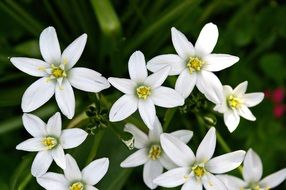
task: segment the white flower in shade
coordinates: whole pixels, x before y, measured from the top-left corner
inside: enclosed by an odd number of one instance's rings
[[[129,60],[128,65],[129,74],[131,79],[114,78],[112,77],[108,78],[108,81],[116,88],[125,94],[114,103],[110,111],[109,116],[110,121],[114,122],[123,120],[129,116],[133,113],[138,109],[141,117],[148,128],[152,128],[155,118],[156,114],[155,105],[162,107],[169,108],[183,105],[184,101],[183,97],[177,92],[173,89],[167,87],[161,86],[167,77],[170,69],[171,68],[167,67],[163,68],[157,72],[152,74],[153,75],[148,76],[145,59],[143,53],[139,51],[135,51],[131,56]]]
[[[246,119],[251,121],[255,121],[256,119],[255,117],[249,109],[248,107],[252,107],[257,105],[258,104],[262,101],[264,97],[264,93],[259,92],[253,93],[245,93],[247,89],[248,82],[246,81],[242,83],[240,83],[234,90],[233,88],[227,85],[223,86],[223,90],[224,96],[221,103],[217,104],[214,109],[215,110],[221,113],[223,113],[224,117],[224,121],[230,132],[232,132],[236,129],[238,125],[240,120],[240,116]]]
[[[157,56],[152,59],[148,62],[147,67],[151,72],[156,72],[166,66],[170,66],[171,68],[169,75],[179,75],[179,76],[176,82],[175,88],[185,99],[189,96],[195,85],[211,102],[217,103],[221,100],[222,85],[217,76],[212,73],[213,72],[219,71],[231,66],[239,60],[238,57],[226,54],[217,54],[211,53],[216,45],[218,37],[218,31],[217,26],[211,23],[207,23],[202,29],[194,47],[191,42],[189,42],[185,35],[173,27],[171,30],[173,45],[178,55],[174,54],[169,54]]]
[[[75,40],[61,53],[60,47],[56,32],[53,27],[48,27],[41,33],[39,43],[42,56],[44,61],[32,58],[16,57],[11,58],[10,61],[20,70],[32,76],[41,77],[41,78],[32,84],[25,92],[22,98],[22,108],[23,112],[31,112],[43,105],[55,94],[56,101],[62,113],[70,119],[74,116],[75,108],[75,98],[72,86],[78,89],[89,92],[98,92],[109,87],[108,81],[97,72],[86,68],[72,68],[78,61],[84,49],[88,35],[84,34]]]
[[[223,181],[228,188],[230,190],[269,190],[276,187],[286,179],[286,168],[282,169],[281,170],[270,175],[269,175],[261,180],[263,171],[262,163],[260,158],[251,148],[247,153],[245,157],[243,171],[243,177],[244,181],[236,177],[228,175],[222,175],[218,176],[221,181]]]
[[[109,162],[108,158],[103,158],[95,160],[88,165],[81,171],[80,170],[75,160],[71,155],[67,154],[66,159],[67,165],[65,170],[64,168],[64,175],[56,173],[49,172],[38,178],[37,177],[37,182],[43,187],[47,190],[99,190],[93,186],[96,184],[103,178],[107,171],[109,166]]]
[[[64,151],[64,149],[68,149],[76,147],[80,145],[86,138],[88,134],[84,130],[76,128],[77,129],[66,129],[62,130],[62,126],[61,117],[59,111],[48,120],[46,125],[41,119],[34,115],[30,114],[24,114],[22,120],[23,118],[23,124],[25,128],[33,137],[17,145],[16,149],[21,150],[32,152],[38,152],[32,164],[32,175],[38,177],[46,173],[51,164],[54,159],[57,165],[63,169],[66,167],[66,161]]]
[[[135,126],[131,124],[126,124],[126,125],[124,130],[130,133],[134,136],[135,142],[134,147],[140,150],[138,150],[127,158],[121,163],[121,167],[127,168],[131,167],[135,167],[144,164],[143,173],[143,179],[146,185],[151,189],[154,189],[158,186],[152,182],[157,177],[163,172],[163,168],[170,169],[177,167],[166,155],[163,151],[160,142],[160,136],[163,132],[162,127],[157,117],[156,117],[153,130],[149,130],[148,136],[140,130]],[[192,136],[194,132],[187,130],[179,130],[169,134],[180,139],[184,143],[188,143]]]
[[[154,180],[154,183],[160,186],[167,187],[175,187],[183,184],[181,189],[184,190],[194,189],[195,190],[202,190],[203,186],[208,190],[226,190],[226,187],[224,185],[214,174],[220,174],[225,173],[232,170],[236,168],[240,165],[243,160],[245,155],[245,151],[240,150],[212,158],[215,150],[216,142],[216,137],[215,128],[211,128],[206,135],[200,144],[198,148],[195,156],[191,149],[185,144],[170,135],[166,134],[162,134],[160,138],[161,140],[161,145],[164,151],[167,155],[178,167],[174,169],[172,169],[161,175]]]

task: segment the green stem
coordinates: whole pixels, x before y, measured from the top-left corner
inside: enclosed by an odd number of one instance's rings
[[[164,118],[163,131],[166,131],[168,128],[171,122],[171,121],[175,114],[177,110],[177,108],[172,108],[174,109],[168,109],[165,114]]]
[[[28,185],[32,178],[32,175],[30,174],[28,174],[21,182],[18,188],[18,190],[23,190],[27,189],[26,186]]]
[[[94,137],[94,141],[90,152],[86,161],[86,164],[88,164],[95,158],[98,151],[98,148],[100,144],[102,138],[104,134],[104,131],[106,130],[99,130]]]

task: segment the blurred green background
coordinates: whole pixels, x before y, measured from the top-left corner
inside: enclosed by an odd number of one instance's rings
[[[55,26],[62,49],[83,33],[88,33],[88,42],[84,52],[77,66],[84,66],[99,71],[105,76],[127,77],[127,61],[132,52],[136,50],[141,50],[149,60],[156,55],[175,52],[170,39],[170,29],[173,25],[183,32],[194,43],[203,25],[209,22],[217,23],[220,34],[214,53],[227,53],[239,56],[240,60],[237,64],[221,72],[217,73],[223,84],[228,84],[234,87],[245,80],[249,82],[248,92],[263,91],[268,95],[263,102],[252,110],[257,118],[257,122],[250,122],[242,119],[238,128],[234,133],[230,134],[223,123],[221,115],[216,116],[218,121],[216,127],[232,150],[253,148],[262,158],[264,167],[264,176],[280,169],[286,166],[286,137],[285,112],[286,50],[286,5],[284,1],[264,0],[219,0],[215,1],[201,0],[50,0],[0,0],[0,7],[0,116],[0,190],[13,189],[41,189],[29,173],[32,160],[35,154],[15,150],[17,144],[30,137],[23,127],[21,121],[21,98],[25,90],[36,78],[29,76],[13,67],[8,58],[14,56],[32,57],[41,58],[38,45],[38,39],[41,31],[48,26]],[[119,164],[131,153],[118,137],[124,122],[120,122],[104,129],[96,130],[94,135],[90,135],[85,143],[78,148],[67,151],[76,157],[80,166],[84,167],[91,159],[106,156],[111,160],[109,172],[97,186],[101,190],[139,190],[147,189],[142,180],[142,167],[131,169],[120,169]],[[184,112],[180,109],[170,111],[166,115],[164,109],[157,109],[160,119],[168,118],[169,114],[175,113],[175,119],[171,120],[168,131],[184,128],[193,130],[195,135],[189,144],[195,149],[206,133],[206,128],[200,126],[195,116],[205,116],[209,111],[204,109],[194,113],[194,108],[201,105],[192,105],[192,96],[189,100],[190,106]],[[94,102],[94,95],[75,90],[77,103],[77,115],[85,111],[87,106]],[[53,99],[34,113],[46,121],[58,108]],[[112,88],[102,92],[108,102],[113,103],[121,94]],[[138,123],[143,128],[142,123],[136,114],[127,121]],[[169,78],[165,85],[173,85],[175,78]],[[218,143],[216,154],[225,152]],[[91,124],[89,119],[82,127],[87,129]],[[285,182],[276,189],[286,189]],[[61,172],[53,164],[51,170]],[[64,118],[64,127],[71,122]],[[232,172],[239,175],[238,171]]]

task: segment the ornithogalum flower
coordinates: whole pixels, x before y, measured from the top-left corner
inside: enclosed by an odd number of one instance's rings
[[[261,159],[260,158],[252,149],[249,149],[245,157],[243,169],[243,181],[239,178],[229,175],[222,175],[218,176],[221,181],[223,181],[228,188],[230,190],[269,190],[276,187],[286,179],[286,168],[280,170],[270,175],[269,175],[262,179],[263,168]]]
[[[108,78],[108,81],[116,88],[125,94],[114,103],[110,111],[109,116],[110,121],[114,122],[116,121],[120,121],[128,117],[138,109],[141,117],[148,128],[152,128],[154,123],[156,114],[155,105],[162,107],[169,108],[183,105],[184,101],[183,97],[177,92],[173,89],[167,87],[161,86],[167,77],[169,72],[170,67],[165,67],[149,76],[148,76],[145,59],[143,53],[139,51],[135,51],[131,56],[129,60],[128,65],[129,74],[131,79],[114,78],[112,77]]]
[[[225,190],[227,189],[223,183],[213,174],[220,174],[225,173],[232,170],[236,168],[240,165],[244,158],[245,152],[241,150],[229,153],[213,158],[212,157],[214,153],[216,144],[216,137],[215,128],[211,128],[206,135],[200,144],[198,148],[195,156],[191,149],[187,145],[183,143],[179,140],[168,134],[162,134],[160,138],[161,140],[161,145],[164,151],[167,155],[178,167],[174,169],[172,169],[161,175],[154,180],[154,183],[160,186],[167,187],[175,187],[184,184],[182,187],[182,190],[187,190],[191,189],[198,190],[202,190],[203,186],[208,190]]]
[[[32,76],[41,77],[41,78],[32,84],[25,92],[22,98],[22,108],[23,112],[31,112],[43,105],[55,94],[56,101],[62,113],[70,119],[74,116],[75,108],[75,99],[72,86],[78,89],[89,92],[98,92],[109,87],[108,81],[97,72],[89,69],[80,67],[76,68],[72,68],[78,61],[84,49],[88,35],[84,34],[75,40],[61,53],[60,47],[56,32],[53,27],[48,27],[41,33],[39,41],[40,49],[44,61],[32,58],[16,57],[12,57],[10,60],[18,69]]]
[[[262,101],[264,97],[264,93],[260,92],[252,93],[246,93],[248,82],[246,81],[242,83],[240,83],[234,90],[233,88],[227,85],[223,86],[223,89],[224,97],[221,103],[217,104],[214,109],[215,110],[221,113],[223,113],[224,117],[224,121],[226,125],[230,132],[232,132],[236,129],[238,125],[240,120],[240,116],[246,119],[251,121],[255,121],[256,119],[255,117],[249,109],[248,107],[252,107],[257,105],[258,104]]]
[[[148,136],[140,130],[135,126],[131,124],[126,124],[125,128],[124,130],[130,133],[134,136],[135,142],[134,147],[140,150],[138,150],[127,158],[121,163],[121,167],[127,168],[131,167],[135,167],[144,164],[143,173],[143,179],[146,185],[151,189],[154,189],[158,186],[152,182],[157,177],[163,172],[163,168],[170,169],[176,167],[176,166],[166,155],[162,149],[160,142],[160,136],[163,132],[162,127],[157,117],[156,117],[154,125],[153,130],[149,130]],[[194,132],[187,130],[178,130],[169,134],[178,138],[184,143],[188,143],[192,136]]]
[[[211,23],[207,23],[202,29],[194,47],[191,42],[189,42],[185,35],[173,27],[171,30],[173,45],[178,55],[174,54],[169,54],[157,56],[152,59],[148,62],[147,67],[150,71],[155,72],[166,66],[170,66],[171,68],[169,75],[179,75],[179,76],[176,82],[175,88],[185,99],[189,96],[195,85],[211,102],[218,103],[222,95],[222,85],[217,76],[212,73],[213,72],[219,71],[231,66],[239,60],[238,57],[226,54],[217,54],[211,53],[216,45],[218,37],[218,31],[217,26]]]
[[[67,165],[65,170],[64,168],[64,175],[56,173],[49,172],[38,178],[37,177],[37,182],[43,187],[47,190],[99,190],[93,186],[96,184],[103,178],[107,171],[109,166],[109,162],[108,158],[103,158],[95,160],[88,165],[81,171],[80,170],[75,160],[71,155],[67,154],[66,159]]]
[[[66,161],[64,151],[64,149],[68,149],[76,147],[80,145],[86,138],[87,134],[84,130],[76,128],[77,129],[66,129],[62,130],[61,114],[58,112],[50,118],[46,124],[38,117],[34,115],[30,114],[23,114],[23,124],[25,128],[33,137],[17,145],[16,149],[21,150],[32,152],[38,152],[32,164],[31,172],[33,176],[38,177],[46,173],[52,162],[54,160],[59,167],[65,169],[66,165]]]

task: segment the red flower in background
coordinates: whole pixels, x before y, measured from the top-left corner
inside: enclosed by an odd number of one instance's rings
[[[273,90],[267,90],[263,93],[265,93],[265,97],[271,100],[274,104],[274,106],[273,113],[276,118],[281,118],[284,114],[286,110],[286,106],[283,102],[283,101],[285,97],[285,89],[281,88],[277,88]]]

